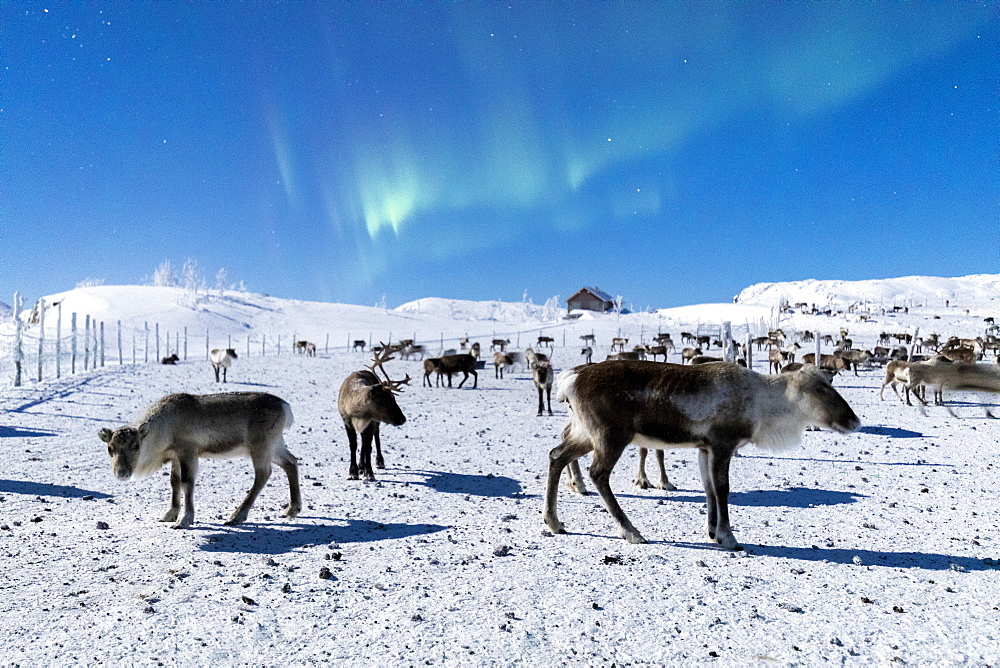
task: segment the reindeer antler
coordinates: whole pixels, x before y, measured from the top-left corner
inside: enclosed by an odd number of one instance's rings
[[[381,350],[374,354],[373,363],[368,368],[377,375],[376,369],[380,369],[387,380],[381,382],[383,387],[392,393],[397,394],[402,391],[402,386],[409,384],[410,378],[408,374],[403,380],[397,381],[393,381],[385,370],[383,365],[394,358],[393,353],[397,352],[403,348],[400,346],[388,345],[384,343],[380,342]]]

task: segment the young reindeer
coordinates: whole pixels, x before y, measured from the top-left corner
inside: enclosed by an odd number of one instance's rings
[[[393,359],[394,348],[383,344],[382,349],[375,357],[368,369],[353,372],[343,382],[338,395],[338,410],[343,420],[348,437],[351,457],[348,479],[359,480],[359,467],[357,461],[357,434],[361,434],[362,443],[360,457],[361,467],[365,481],[374,482],[375,478],[371,463],[372,442],[374,438],[376,450],[376,468],[385,469],[380,441],[379,426],[383,422],[397,426],[404,424],[406,419],[394,398],[410,380],[409,374],[402,381],[391,381],[384,369],[384,363]],[[387,379],[383,382],[374,372],[380,368]]]
[[[579,457],[593,451],[590,476],[625,539],[632,544],[646,542],[619,505],[609,485],[611,471],[630,442],[644,448],[693,447],[699,449],[699,462],[707,503],[707,530],[710,538],[729,550],[742,549],[731,531],[728,506],[730,461],[736,450],[751,441],[764,449],[781,450],[797,445],[806,426],[818,425],[846,433],[859,429],[860,421],[848,404],[813,365],[791,374],[768,376],[728,363],[687,366],[649,362],[605,362],[597,365],[576,367],[559,375],[557,399],[569,402],[570,420],[564,430],[561,444],[551,451],[543,519],[552,533],[567,533],[556,512],[558,485],[564,467],[571,465],[571,478],[578,475],[572,465]]]
[[[551,394],[554,377],[554,371],[549,361],[545,360],[536,362],[533,367],[533,381],[538,392],[538,416],[542,416],[544,407],[543,400],[543,392],[548,399],[548,414],[552,416],[551,399]]]
[[[225,383],[228,368],[232,365],[233,361],[238,358],[236,351],[231,349],[213,349],[210,354],[210,362],[215,374],[215,379],[218,383],[220,379],[220,368],[222,371],[222,382]]]
[[[99,431],[99,438],[107,443],[113,472],[120,479],[138,479],[159,470],[164,463],[171,462],[171,505],[160,521],[175,522],[172,528],[190,528],[195,516],[193,494],[199,457],[218,458],[248,456],[254,465],[254,481],[245,499],[225,524],[236,525],[245,521],[252,505],[270,477],[272,462],[277,463],[287,474],[291,498],[283,514],[293,518],[302,510],[296,458],[287,450],[282,432],[293,424],[293,416],[289,404],[276,396],[265,393],[242,392],[206,395],[170,394],[154,403],[133,426],[125,426],[112,431],[106,428]],[[185,511],[180,515],[182,495]]]

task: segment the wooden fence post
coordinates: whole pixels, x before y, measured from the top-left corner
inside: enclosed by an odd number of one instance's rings
[[[119,366],[123,365],[122,333],[121,330],[121,322],[119,319],[117,322],[117,336],[118,352]]]
[[[100,366],[103,368],[105,365],[105,322],[101,320],[100,325]]]
[[[56,377],[58,380],[61,376],[61,321],[62,299],[57,304],[56,344]]]
[[[39,332],[38,357],[37,374],[38,381],[42,381],[43,377],[43,369],[44,347],[45,335],[44,326],[45,303],[44,298],[38,300],[39,324],[40,327]]]
[[[23,298],[15,291],[14,298],[13,311],[15,323],[14,362],[15,366],[15,370],[14,387],[20,387],[22,383],[23,350],[22,343],[22,323],[20,315]]]
[[[184,328],[184,360],[187,361],[188,357],[188,329],[186,325]]]
[[[159,325],[158,321],[155,325],[155,348],[156,352],[154,360],[161,360],[160,349],[160,342]]]
[[[90,345],[90,316],[89,314],[85,316],[84,337],[84,371],[88,371],[89,367]]]
[[[149,331],[148,322],[144,322],[145,339],[144,344],[144,354],[145,362],[147,363],[149,362],[149,358],[148,354],[149,350],[149,346],[148,342],[149,336]]]
[[[71,315],[71,374],[75,374],[76,361],[77,355],[77,313],[74,311]]]

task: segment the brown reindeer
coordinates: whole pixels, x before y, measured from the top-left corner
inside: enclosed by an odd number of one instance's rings
[[[389,348],[382,344],[383,352],[376,355],[372,364],[366,369],[351,373],[343,382],[338,397],[338,410],[343,420],[349,441],[350,454],[349,479],[359,480],[359,466],[356,458],[359,432],[361,436],[360,470],[366,481],[375,481],[371,463],[372,440],[376,445],[376,468],[385,469],[380,440],[379,427],[382,422],[400,427],[407,420],[394,398],[410,380],[409,374],[402,381],[392,381],[384,370],[384,364],[393,358]],[[383,382],[376,373],[378,368],[387,379]]]
[[[550,363],[546,361],[537,363],[533,369],[533,381],[538,392],[538,416],[542,416],[544,407],[543,400],[543,392],[547,398],[548,408],[548,414],[552,416],[551,399],[551,394],[554,378],[554,371]]]
[[[594,452],[589,474],[607,509],[620,528],[622,536],[630,543],[646,542],[619,505],[609,485],[612,470],[630,442],[644,448],[697,447],[708,509],[707,529],[710,539],[731,550],[742,549],[731,530],[728,509],[730,459],[737,449],[749,442],[768,450],[784,450],[797,445],[806,426],[823,426],[845,434],[858,429],[861,423],[851,408],[815,367],[806,366],[794,373],[769,377],[729,363],[687,366],[646,362],[607,362],[571,369],[560,374],[557,398],[569,403],[570,420],[564,430],[561,444],[550,452],[543,521],[554,534],[567,533],[556,512],[558,485],[563,469],[587,453]]]
[[[478,374],[476,370],[476,358],[470,354],[457,354],[455,355],[445,355],[439,358],[438,371],[441,375],[447,376],[448,382],[448,388],[452,387],[452,376],[458,373],[463,373],[463,379],[458,383],[458,388],[462,387],[471,374],[474,379],[473,389],[476,389],[478,384]]]

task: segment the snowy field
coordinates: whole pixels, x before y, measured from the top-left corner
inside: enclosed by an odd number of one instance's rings
[[[719,663],[723,665],[822,664],[996,664],[1000,659],[1000,533],[997,504],[1000,423],[983,415],[997,397],[949,393],[952,410],[903,406],[889,390],[880,402],[881,368],[839,376],[834,383],[865,425],[858,433],[807,432],[799,449],[776,457],[748,445],[733,462],[731,508],[734,530],[747,552],[731,553],[708,544],[702,533],[704,496],[692,450],[667,452],[668,473],[679,491],[639,490],[632,484],[637,451],[627,450],[611,480],[619,501],[650,544],[627,545],[596,495],[578,496],[561,487],[558,508],[570,534],[551,537],[540,520],[547,456],[567,419],[564,405],[551,417],[536,417],[536,392],[522,366],[500,381],[490,367],[479,372],[479,389],[423,388],[419,362],[396,360],[387,365],[394,378],[408,372],[414,382],[398,399],[409,420],[400,428],[382,428],[387,467],[373,484],[347,480],[348,448],[335,397],[343,377],[368,363],[369,356],[340,350],[314,358],[292,355],[240,358],[231,370],[227,386],[216,385],[208,364],[196,355],[176,366],[115,364],[65,378],[0,389],[0,446],[7,460],[0,478],[0,554],[5,572],[0,581],[0,665],[207,664],[291,665],[322,660],[354,665],[594,665]],[[195,496],[194,528],[175,531],[157,521],[170,501],[167,470],[134,483],[115,480],[98,429],[126,424],[165,393],[208,393],[221,390],[271,392],[291,402],[296,420],[285,439],[300,463],[305,510],[291,522],[279,515],[289,493],[284,475],[277,468],[244,526],[222,525],[251,485],[249,460],[202,460]],[[849,325],[857,347],[873,347],[879,330],[905,329],[969,335],[996,304],[994,292],[963,308],[930,306],[860,324],[854,317],[824,318],[826,332]],[[620,319],[595,322],[601,359]],[[580,362],[578,346],[554,349],[556,366],[564,368]],[[496,325],[461,321],[453,329],[488,328]]]

